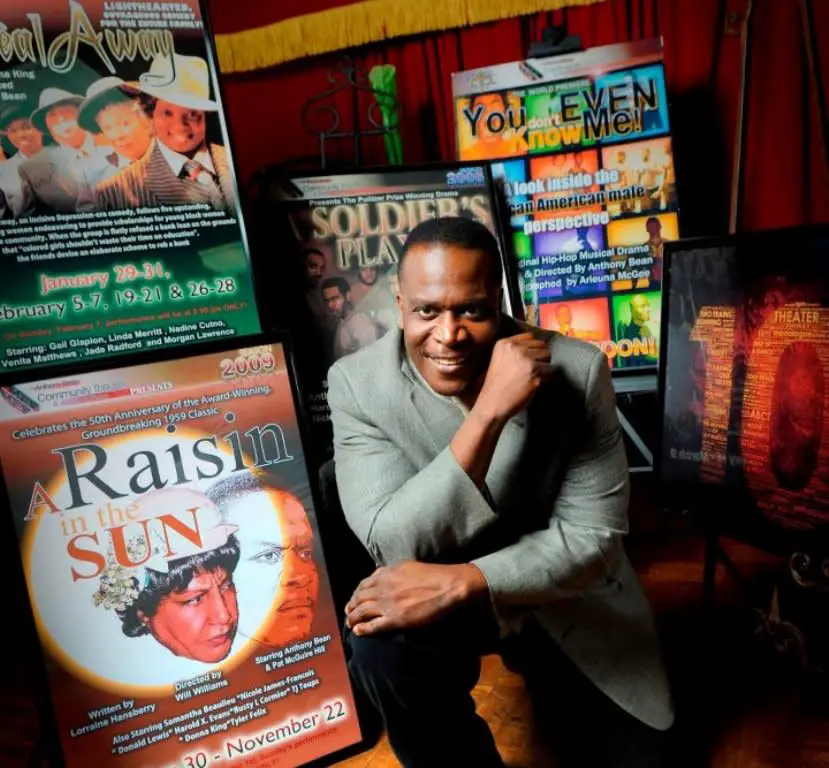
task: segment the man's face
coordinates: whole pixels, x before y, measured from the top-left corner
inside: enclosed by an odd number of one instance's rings
[[[258,492],[245,493],[229,505],[226,513],[231,521],[239,526],[236,535],[240,549],[240,561],[236,576],[242,610],[242,631],[262,643],[271,646],[283,645],[308,636],[314,618],[319,588],[319,577],[313,557],[313,533],[301,502],[290,494],[274,489],[263,489]]]
[[[616,156],[616,161],[618,166],[619,164],[620,166],[624,164],[626,160],[626,154],[623,152],[618,152]]]
[[[639,295],[641,296],[636,296],[631,299],[631,313],[632,319],[635,324],[640,326],[646,324],[650,319],[650,307],[647,297]]]
[[[305,266],[306,264],[306,274],[310,282],[314,285],[318,284],[322,279],[325,267],[325,261],[322,255],[315,253],[311,253],[306,256]]]
[[[238,619],[236,590],[230,574],[221,567],[214,570],[196,573],[184,590],[180,592],[173,592],[162,598],[154,615],[148,618],[148,626],[156,640],[178,656],[208,663],[217,663],[227,656],[235,638]]]
[[[43,141],[41,132],[35,128],[28,118],[23,118],[12,121],[9,125],[6,130],[7,137],[12,145],[24,155],[28,157],[32,156],[41,150],[43,146]]]
[[[661,223],[657,220],[649,221],[646,225],[647,231],[651,238],[655,238],[661,234]]]
[[[500,315],[500,287],[492,278],[489,258],[485,252],[440,244],[414,246],[407,255],[400,278],[400,294],[398,299],[405,345],[413,362],[426,381],[435,392],[448,396],[459,396],[480,379],[487,369],[493,347],[497,339]]]
[[[46,113],[45,122],[50,133],[57,143],[77,149],[81,147],[87,136],[87,132],[80,128],[77,123],[78,107],[70,104],[56,105]]]
[[[358,275],[360,282],[367,286],[371,286],[375,284],[378,276],[377,269],[374,267],[364,267],[359,270]]]
[[[201,148],[205,141],[206,131],[205,113],[203,111],[184,108],[162,100],[158,100],[153,113],[153,123],[156,134],[163,144],[174,151],[183,154],[194,152]]]
[[[304,639],[310,634],[315,613],[319,587],[319,575],[313,557],[313,533],[304,509],[298,500],[286,494],[281,494],[284,498],[281,505],[282,535],[281,558],[282,565],[276,609],[276,619],[268,631],[265,640],[269,645],[280,646]]]
[[[560,327],[569,327],[572,322],[572,313],[569,306],[563,305],[556,310],[556,317]]]
[[[109,104],[99,111],[95,119],[103,134],[108,138],[115,150],[125,157],[133,161],[141,158],[146,152],[150,145],[152,138],[152,123],[140,107],[137,101],[123,101]]]
[[[323,298],[327,308],[334,317],[338,319],[344,317],[345,304],[349,294],[343,297],[338,287],[331,287],[323,289]]]
[[[501,114],[506,118],[506,106],[503,98],[498,94],[485,94],[487,95],[477,96],[473,101],[471,108],[473,115],[482,105],[483,109],[477,124],[478,138],[484,141],[490,142],[499,138],[502,133],[494,133],[489,130],[488,123],[488,117],[495,113]],[[502,122],[496,117],[492,123],[497,127]],[[505,128],[508,123],[504,122]]]

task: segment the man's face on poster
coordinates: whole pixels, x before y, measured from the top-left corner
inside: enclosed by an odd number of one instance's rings
[[[329,312],[337,319],[341,319],[344,315],[348,294],[343,295],[337,286],[325,288],[323,291],[323,298]]]
[[[323,254],[316,252],[311,252],[306,255],[305,264],[307,278],[312,285],[317,285],[322,279],[325,268],[325,260]]]
[[[662,229],[660,221],[657,219],[651,219],[646,224],[646,229],[651,239],[657,239],[661,234],[661,229]]]
[[[55,141],[59,144],[77,149],[81,147],[86,138],[87,134],[78,124],[78,107],[71,104],[62,104],[54,107],[46,113],[45,122],[48,129]]]
[[[297,499],[289,497],[282,510],[282,567],[276,609],[276,620],[268,631],[267,644],[278,646],[301,640],[310,634],[315,612],[319,588],[319,576],[313,557],[313,532],[304,509]]]
[[[498,93],[492,93],[474,97],[472,102],[471,109],[473,116],[480,107],[483,107],[477,125],[477,135],[479,139],[488,142],[492,142],[500,138],[501,134],[492,132],[489,127],[488,119],[490,115],[496,114],[503,115],[506,121],[506,103],[503,96]],[[496,127],[500,125],[502,121],[498,118],[494,118],[493,123]],[[505,122],[504,127],[509,123]]]
[[[134,161],[141,158],[145,154],[151,143],[153,134],[152,123],[137,100],[113,102],[101,109],[96,116],[96,121],[102,132],[111,143],[114,149],[123,156]]]
[[[559,327],[563,329],[569,329],[572,323],[572,311],[568,305],[560,305],[556,311],[556,317]]]
[[[240,566],[237,570],[240,598],[244,608],[243,617],[261,615],[262,607],[273,606],[265,623],[258,627],[248,627],[246,631],[258,641],[269,646],[280,646],[303,639],[310,634],[319,592],[319,575],[313,557],[313,532],[301,502],[291,494],[275,489],[247,492],[228,505],[225,512],[229,520],[240,525],[236,534],[240,548]]]
[[[41,132],[37,130],[28,118],[20,118],[11,122],[6,129],[6,135],[10,143],[19,151],[28,157],[32,156],[41,150],[43,146],[43,140]]]
[[[619,167],[620,166],[624,165],[626,161],[626,154],[623,152],[617,152],[616,159],[616,163]]]
[[[153,113],[153,125],[158,139],[166,146],[172,150],[181,154],[193,153],[204,145],[206,134],[206,120],[204,111],[185,108],[160,99],[156,103]]]
[[[358,273],[358,277],[361,283],[367,286],[371,286],[376,283],[378,276],[376,267],[362,267]]]
[[[239,614],[236,591],[231,575],[223,567],[210,571],[197,572],[183,591],[171,593],[162,598],[154,615],[144,618],[154,638],[176,655],[207,663],[216,663],[227,657],[235,638]]]
[[[645,325],[650,319],[650,306],[648,298],[642,295],[632,297],[630,304],[632,322],[639,326]]]

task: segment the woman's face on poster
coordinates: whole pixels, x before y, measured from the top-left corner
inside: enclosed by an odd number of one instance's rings
[[[96,115],[96,122],[115,150],[125,157],[133,161],[141,158],[146,152],[150,145],[153,134],[151,121],[141,108],[138,100],[130,100],[108,104]]]
[[[221,567],[211,571],[197,572],[183,591],[171,593],[162,598],[155,613],[151,616],[140,616],[141,620],[146,623],[155,639],[176,655],[207,663],[221,662],[228,654],[235,638],[239,615],[236,590],[231,574]]]

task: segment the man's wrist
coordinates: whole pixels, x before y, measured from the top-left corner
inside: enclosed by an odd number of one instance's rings
[[[470,563],[455,566],[455,582],[453,590],[453,603],[462,604],[476,601],[488,595],[488,584],[484,575],[478,567]]]
[[[500,433],[508,420],[494,409],[478,400],[469,412],[469,417],[484,431],[490,433]]]

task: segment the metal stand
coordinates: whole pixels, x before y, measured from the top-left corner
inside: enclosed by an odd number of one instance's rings
[[[364,142],[369,139],[384,139],[395,131],[401,120],[401,105],[391,94],[374,89],[369,81],[368,73],[353,62],[350,57],[343,57],[338,66],[327,73],[327,80],[332,85],[329,89],[309,99],[303,108],[302,119],[307,130],[319,138],[319,163],[322,170],[329,169],[329,146],[332,142],[351,143],[353,156],[345,163],[336,163],[347,167],[360,168],[363,163]],[[344,126],[343,115],[334,102],[341,93],[347,93],[352,115],[350,127]],[[378,95],[388,104],[388,108],[396,118],[386,125],[377,99]]]
[[[617,415],[623,432],[645,460],[645,466],[630,466],[630,473],[652,473],[654,469],[654,455],[652,450],[624,412],[624,404],[632,395],[653,393],[657,392],[657,377],[655,373],[648,375],[637,375],[620,377],[613,379],[613,385],[617,395]]]

